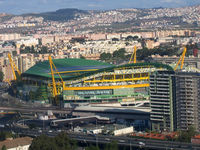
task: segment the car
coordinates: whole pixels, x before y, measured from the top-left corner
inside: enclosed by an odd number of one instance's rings
[[[50,130],[47,132],[51,133],[54,131]]]
[[[139,145],[144,146],[145,146],[145,143],[143,142],[139,142]]]
[[[109,138],[105,138],[106,141],[110,141],[110,139]]]
[[[124,143],[126,141],[124,140],[119,140],[119,142]]]

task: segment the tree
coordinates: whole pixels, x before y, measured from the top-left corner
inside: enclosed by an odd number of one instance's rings
[[[13,136],[11,132],[0,132],[0,141],[3,141],[7,139],[8,138],[14,137]]]
[[[28,125],[30,129],[33,129],[37,127],[33,122],[32,124]]]
[[[118,145],[116,141],[112,141],[111,143],[107,144],[106,145],[105,150],[118,150]]]
[[[66,133],[63,132],[61,133],[56,136],[52,138],[45,135],[42,135],[38,137],[33,140],[31,145],[29,149],[32,150],[73,150],[77,149],[77,146],[76,141],[73,140],[69,138],[66,134]]]
[[[4,78],[4,74],[0,69],[0,82],[2,82]]]
[[[55,144],[58,146],[59,150],[75,150],[77,147],[76,141],[75,141],[71,139],[70,140],[66,133],[63,132],[59,134],[55,137]]]
[[[26,46],[23,44],[21,46],[20,44],[20,49],[22,49]]]
[[[7,150],[6,146],[4,144],[1,150]]]
[[[87,59],[82,55],[80,55],[80,59]]]
[[[132,37],[134,36],[128,36],[124,39],[127,41],[133,41],[138,40],[139,37],[137,36]]]
[[[112,38],[112,41],[119,41],[119,39],[117,38]]]
[[[121,59],[121,60],[125,58],[125,52],[126,54],[125,48],[122,48],[118,50],[113,52],[113,58],[117,60]]]
[[[105,53],[105,52],[100,55],[100,60],[102,60],[106,61],[111,59],[112,57],[111,53]]]
[[[48,51],[48,50],[47,46],[42,46],[40,53],[43,54],[47,53]]]
[[[32,143],[29,148],[31,150],[58,150],[55,144],[54,139],[49,137],[45,135],[42,135],[33,139]]]
[[[124,39],[127,41],[129,41],[133,40],[133,37],[132,36],[128,36]]]
[[[35,53],[35,50],[33,44],[30,49],[31,54],[32,53]]]
[[[14,42],[12,42],[12,44],[16,49],[16,43]]]
[[[16,56],[17,55],[17,51],[12,51],[12,56]]]
[[[194,127],[192,126],[191,126],[187,129],[189,130],[183,131],[179,131],[179,135],[177,140],[181,142],[191,142],[191,139],[194,135],[195,137],[196,132]]]
[[[99,147],[97,147],[92,145],[88,147],[87,146],[86,150],[99,150]]]

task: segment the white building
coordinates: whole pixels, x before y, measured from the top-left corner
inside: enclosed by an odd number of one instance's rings
[[[28,150],[31,144],[33,139],[29,137],[21,137],[23,138],[10,139],[4,140],[6,141],[1,141],[0,144],[0,148],[1,150],[3,146],[5,146],[7,150]]]

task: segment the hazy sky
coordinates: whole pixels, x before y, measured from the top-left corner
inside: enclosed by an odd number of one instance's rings
[[[200,4],[200,0],[0,0],[0,12],[3,12],[17,14],[27,13],[34,12],[43,12],[52,11],[63,8],[75,8],[87,10],[95,10],[93,9],[102,10],[108,9],[123,8],[143,8],[164,7],[178,7],[195,5]]]

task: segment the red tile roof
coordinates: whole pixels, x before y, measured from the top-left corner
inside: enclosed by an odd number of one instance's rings
[[[0,148],[1,150],[4,145],[5,145],[7,149],[14,148],[20,146],[30,145],[31,144],[33,139],[29,137],[21,137],[23,138],[18,138],[10,140],[1,141],[0,144]]]

